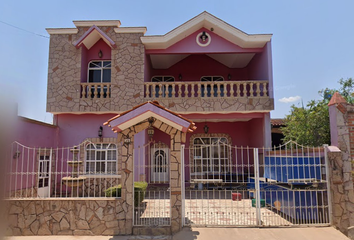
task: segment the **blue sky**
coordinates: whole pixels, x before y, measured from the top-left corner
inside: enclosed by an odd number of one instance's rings
[[[252,0],[186,1],[182,0],[176,1],[116,1],[91,1],[68,1],[64,0],[58,1],[0,1],[0,20],[7,23],[37,34],[49,36],[44,28],[59,28],[74,27],[72,20],[120,20],[123,27],[138,26],[147,26],[147,35],[164,34],[202,12],[207,11],[221,19],[249,34],[264,33],[272,33],[273,67],[273,72],[275,91],[275,110],[271,112],[271,118],[280,118],[288,114],[292,104],[301,106],[301,100],[305,103],[312,99],[319,99],[318,91],[326,87],[333,88],[339,87],[337,81],[341,78],[354,77],[354,24],[353,17],[354,1],[300,0],[293,1],[273,0]],[[45,113],[49,39],[14,28],[0,22],[0,86],[3,91],[3,95],[18,102],[19,115],[47,122],[51,122],[51,114]]]

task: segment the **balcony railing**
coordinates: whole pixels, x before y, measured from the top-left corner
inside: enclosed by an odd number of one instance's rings
[[[221,97],[235,97],[239,98],[248,97],[269,97],[269,90],[268,92],[269,82],[267,81],[222,81],[218,82],[145,82],[145,97],[152,98],[168,98],[183,97],[187,98],[200,97],[206,97],[210,98]]]
[[[93,99],[104,98],[110,98],[111,94],[111,83],[81,83],[81,98]]]

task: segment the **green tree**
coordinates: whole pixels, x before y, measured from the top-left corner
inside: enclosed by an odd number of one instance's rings
[[[329,118],[328,105],[327,105],[334,93],[338,91],[349,103],[354,103],[354,99],[352,95],[354,87],[354,82],[352,78],[341,79],[337,82],[341,85],[339,89],[331,89],[327,88],[319,91],[319,93],[322,97],[322,100],[317,101],[313,100],[309,101],[306,106],[298,107],[294,105],[291,106],[290,114],[285,117],[285,125],[282,129],[284,136],[283,143],[291,140],[306,146],[320,146],[323,144],[330,144],[330,133]]]

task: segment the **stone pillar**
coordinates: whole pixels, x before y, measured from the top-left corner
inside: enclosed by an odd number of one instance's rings
[[[351,239],[354,239],[354,195],[352,171],[353,171],[352,163],[354,155],[354,110],[354,106],[347,104],[344,98],[335,92],[329,104],[330,125],[331,137],[331,143],[333,146],[328,146],[328,155],[330,184],[330,188],[329,190],[332,197],[332,224]]]
[[[171,200],[170,198],[171,206],[171,230],[173,234],[181,230],[182,226],[182,215],[181,182],[181,148],[182,132],[176,129],[172,129],[170,133],[171,140],[170,155],[170,182]]]
[[[337,147],[331,146],[328,149],[328,153],[330,185],[330,192],[332,200],[332,224],[351,239],[354,239],[354,198],[353,181],[351,176],[352,168],[350,158],[344,158],[345,154],[343,154]]]
[[[121,192],[122,204],[123,209],[126,213],[125,233],[122,234],[132,234],[133,220],[133,203],[134,205],[133,196],[134,187],[133,186],[134,182],[133,167],[133,159],[134,137],[135,132],[133,128],[128,128],[130,129],[125,130],[121,133],[118,133],[118,142],[120,142],[118,149],[118,157],[121,159],[119,168],[121,176],[121,184],[122,188]]]

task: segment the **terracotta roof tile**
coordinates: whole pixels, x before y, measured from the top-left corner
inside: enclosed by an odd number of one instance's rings
[[[271,119],[271,125],[274,126],[284,126],[285,124],[285,119]]]
[[[347,101],[337,92],[335,92],[330,101],[328,104],[328,106],[330,106],[336,104],[343,103],[347,103]]]

